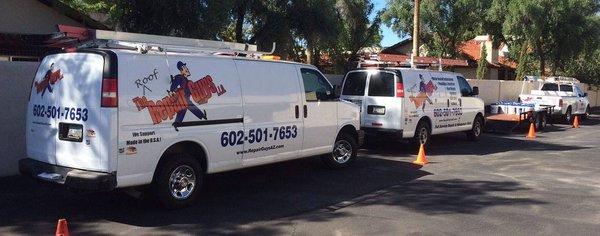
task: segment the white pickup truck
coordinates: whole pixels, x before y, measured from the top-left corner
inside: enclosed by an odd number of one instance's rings
[[[583,119],[588,117],[590,109],[590,104],[586,94],[575,82],[566,82],[562,76],[558,78],[548,78],[541,86],[540,90],[532,90],[530,94],[522,94],[518,97],[520,101],[527,104],[550,105],[554,105],[555,107],[553,115],[561,116],[567,122],[571,122],[574,115],[581,115]]]

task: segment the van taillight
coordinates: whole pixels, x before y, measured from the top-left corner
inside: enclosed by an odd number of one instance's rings
[[[396,97],[403,98],[404,96],[404,88],[403,83],[396,83]]]
[[[563,105],[563,99],[559,99],[559,107],[562,107]]]
[[[101,104],[102,107],[117,107],[118,103],[117,95],[118,91],[118,87],[117,80],[116,78],[103,78],[102,83]]]

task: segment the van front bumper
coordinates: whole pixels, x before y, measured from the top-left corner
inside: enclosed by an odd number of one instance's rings
[[[45,181],[67,186],[69,188],[80,190],[95,191],[108,191],[113,190],[116,186],[116,175],[113,173],[106,173],[76,169],[54,165],[38,161],[28,158],[19,161],[19,170],[21,174]]]

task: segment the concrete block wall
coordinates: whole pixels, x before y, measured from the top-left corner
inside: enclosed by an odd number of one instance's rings
[[[25,121],[27,112],[27,106],[31,83],[37,69],[39,63],[35,62],[0,62],[0,88],[2,88],[0,95],[0,106],[3,111],[0,117],[0,176],[14,175],[18,173],[18,160],[26,156],[25,141]]]

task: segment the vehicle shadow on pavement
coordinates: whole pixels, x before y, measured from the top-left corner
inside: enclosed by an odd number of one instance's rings
[[[511,135],[484,134],[479,142],[475,142],[467,141],[464,134],[458,133],[446,134],[432,137],[431,143],[427,146],[426,151],[427,155],[476,155],[480,156],[511,151],[533,151],[537,150],[554,151],[561,151],[587,149],[586,147],[548,143],[536,140],[526,140],[519,136]],[[399,141],[397,142],[388,142],[382,141],[367,149],[361,150],[361,153],[368,155],[375,155],[387,157],[392,157],[416,155],[419,149],[406,142]]]
[[[379,205],[400,206],[405,207],[417,212],[433,215],[442,214],[453,214],[457,213],[470,214],[474,214],[488,207],[508,205],[531,205],[546,204],[545,202],[529,198],[525,198],[515,197],[514,193],[510,193],[511,197],[503,197],[504,192],[512,192],[528,190],[530,188],[522,187],[518,182],[508,181],[471,181],[459,179],[449,179],[447,180],[418,180],[388,189],[386,196],[376,198],[362,202],[358,205],[367,206]]]
[[[373,158],[360,158],[349,168],[338,170],[329,170],[324,167],[319,158],[315,157],[212,175],[206,178],[202,194],[197,204],[188,208],[170,211],[160,209],[151,201],[143,201],[118,193],[77,194],[55,186],[41,185],[28,178],[18,176],[5,178],[0,178],[0,186],[4,186],[0,194],[0,233],[48,234],[53,232],[57,218],[68,218],[72,233],[90,235],[118,233],[119,229],[105,226],[115,221],[125,228],[133,226],[144,227],[159,227],[163,232],[178,233],[221,233],[242,231],[241,225],[283,218],[317,210],[383,189],[412,181],[430,173],[420,170],[418,166],[406,162]],[[280,233],[276,229],[268,227],[262,228],[254,228],[256,234],[269,234]],[[330,217],[343,217],[334,214]]]

